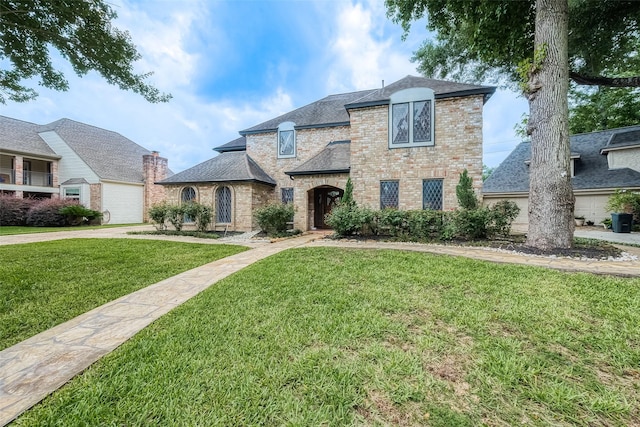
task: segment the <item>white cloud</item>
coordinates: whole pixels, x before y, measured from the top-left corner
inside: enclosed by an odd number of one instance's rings
[[[393,37],[385,34],[384,27],[389,25],[384,10],[380,8],[380,2],[371,2],[367,4],[359,3],[348,3],[343,6],[336,15],[336,34],[330,44],[329,54],[332,59],[330,69],[327,86],[330,93],[367,89],[381,86],[383,79],[388,84],[410,74],[416,74],[415,67],[410,61],[411,53],[407,48],[400,43],[395,41]],[[399,31],[394,35],[399,38]]]

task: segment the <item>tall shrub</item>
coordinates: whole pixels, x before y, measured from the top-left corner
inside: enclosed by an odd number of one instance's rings
[[[181,231],[184,223],[185,209],[184,205],[171,205],[168,210],[167,215],[167,220],[172,224],[176,231]]]
[[[167,223],[170,211],[170,205],[165,202],[161,202],[163,203],[153,205],[149,209],[148,214],[155,227],[157,231],[162,231],[167,229]]]
[[[205,232],[212,220],[213,211],[211,207],[195,202],[190,202],[184,206],[184,215],[190,218],[194,221],[197,231]]]
[[[472,210],[478,208],[478,200],[473,190],[472,183],[472,178],[468,176],[468,172],[466,168],[460,175],[459,182],[456,187],[456,194],[458,201],[459,206],[463,209]]]
[[[68,225],[68,218],[66,214],[61,213],[61,209],[70,206],[77,205],[76,201],[65,199],[46,199],[37,202],[28,210],[26,221],[26,225],[31,226],[52,227]]]
[[[27,213],[32,205],[38,201],[31,199],[17,198],[11,195],[0,195],[0,226],[22,226],[26,224]]]
[[[293,204],[289,203],[285,204],[279,203],[275,203],[256,209],[254,216],[261,230],[268,234],[270,236],[277,236],[286,233],[288,227],[288,223],[295,212]]]

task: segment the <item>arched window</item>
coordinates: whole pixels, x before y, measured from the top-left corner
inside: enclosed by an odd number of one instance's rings
[[[181,196],[181,201],[183,204],[188,202],[195,201],[196,199],[196,193],[194,188],[192,187],[186,187],[182,189]]]
[[[221,187],[216,190],[216,222],[221,223],[231,223],[231,192],[230,188],[225,186],[226,187]]]
[[[182,204],[185,204],[191,202],[195,202],[196,200],[196,193],[194,188],[192,187],[186,187],[182,189],[181,196],[181,200]],[[192,217],[188,216],[189,215],[184,215],[183,219],[184,223],[190,223],[194,222]]]

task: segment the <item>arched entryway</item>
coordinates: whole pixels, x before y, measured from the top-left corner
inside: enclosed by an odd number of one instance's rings
[[[311,189],[310,194],[313,198],[313,227],[320,229],[325,229],[330,228],[325,222],[325,218],[339,202],[343,195],[344,191],[339,188],[331,186],[322,186]]]

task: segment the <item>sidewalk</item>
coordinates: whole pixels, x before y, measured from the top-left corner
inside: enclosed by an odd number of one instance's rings
[[[430,244],[396,243],[322,239],[327,233],[312,233],[272,243],[266,241],[238,242],[253,249],[185,272],[113,301],[0,352],[0,426],[4,426],[99,359],[113,350],[158,318],[220,280],[266,257],[291,248],[328,246],[367,249],[393,249],[426,252],[444,255],[463,256],[494,262],[523,264],[563,270],[640,277],[640,263],[639,259],[624,261],[604,261],[530,256],[480,247],[462,247]],[[167,236],[139,235],[127,235],[127,231],[150,230],[150,226],[129,227],[9,236],[0,236],[0,245],[74,238],[123,238],[175,240],[211,244],[226,243],[224,239],[201,239]],[[627,234],[621,237],[605,231],[606,236],[584,231],[588,234],[580,237],[631,239],[625,243],[635,243],[635,239],[640,240],[638,233]],[[635,255],[640,255],[640,248],[628,248]]]
[[[222,259],[185,272],[113,301],[15,345],[0,352],[0,426],[4,426],[99,359],[113,350],[158,318],[215,283],[257,261],[284,250],[305,245],[319,236],[310,234],[274,243],[264,243],[251,250]],[[79,237],[78,232],[65,233],[65,238]],[[41,236],[50,241],[51,236]]]

